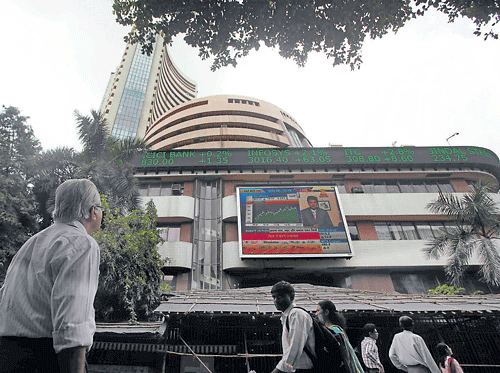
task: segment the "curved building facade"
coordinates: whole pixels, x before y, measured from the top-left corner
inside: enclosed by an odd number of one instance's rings
[[[281,109],[265,101],[243,96],[229,95],[219,95],[196,99],[177,106],[151,125],[146,132],[144,139],[154,150],[206,148],[234,148],[257,147],[269,148],[294,147],[310,147],[311,145],[307,139],[303,130],[291,116]]]
[[[154,123],[168,111],[178,105],[196,98],[197,90],[196,83],[185,76],[181,72],[175,65],[170,56],[167,49],[165,48],[158,75],[157,87],[152,104],[152,111],[149,124]]]
[[[219,95],[195,99],[176,106],[156,121],[147,129],[144,139],[150,146],[152,150],[209,148],[237,148],[254,147],[271,148],[294,147],[311,147],[310,143],[301,127],[291,116],[281,109],[265,101],[243,96],[231,95]]]

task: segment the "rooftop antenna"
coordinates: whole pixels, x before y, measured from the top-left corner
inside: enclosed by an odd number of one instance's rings
[[[455,136],[459,135],[459,133],[457,132],[453,134],[446,139],[447,142],[450,147],[449,139]]]

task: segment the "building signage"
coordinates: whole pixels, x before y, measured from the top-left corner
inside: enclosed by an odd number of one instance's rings
[[[214,149],[156,151],[143,153],[133,161],[138,170],[151,168],[159,169],[204,168],[232,168],[236,167],[265,168],[287,166],[311,168],[311,167],[365,165],[370,166],[380,165],[385,166],[398,165],[402,166],[419,165],[444,165],[448,166],[473,165],[494,166],[496,174],[500,172],[499,159],[492,151],[484,148],[469,146],[460,146],[456,147],[360,147],[342,148],[338,147],[318,148],[289,148],[283,149],[253,148],[220,150]]]
[[[325,257],[349,257],[353,255],[350,242],[350,238],[336,188],[332,186],[315,186],[311,187],[237,187],[238,205],[240,256],[244,258]]]

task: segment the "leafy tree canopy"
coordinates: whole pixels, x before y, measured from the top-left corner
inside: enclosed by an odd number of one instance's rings
[[[163,274],[161,270],[163,263],[157,251],[157,246],[162,240],[156,228],[156,209],[152,201],[147,204],[144,210],[136,210],[127,216],[120,216],[118,210],[111,211],[104,195],[101,202],[104,207],[103,227],[94,236],[99,245],[101,252],[99,285],[95,301],[96,311],[96,319],[104,321],[127,321],[146,320],[151,318],[154,310],[159,303],[162,291],[169,290],[163,281]]]
[[[29,117],[21,116],[18,108],[2,106],[2,112],[0,112],[0,171],[5,175],[17,174],[28,180],[33,175],[37,158],[41,150],[40,142],[35,138],[33,130],[26,122]]]
[[[13,256],[26,240],[37,231],[37,225],[34,200],[31,193],[33,177],[35,170],[35,165],[41,149],[39,142],[34,136],[32,128],[26,123],[27,117],[22,116],[17,108],[4,106],[0,114],[0,282],[3,281],[7,268]]]
[[[214,57],[212,71],[227,65],[235,66],[238,59],[246,55],[253,49],[258,50],[262,42],[268,47],[278,47],[281,56],[293,59],[300,67],[305,64],[309,53],[313,51],[320,52],[333,59],[333,65],[348,64],[353,70],[362,63],[361,48],[366,36],[373,38],[381,37],[390,31],[397,32],[410,19],[423,14],[431,6],[448,15],[450,21],[462,16],[470,18],[478,26],[474,34],[497,38],[497,34],[485,28],[495,25],[500,19],[500,5],[498,0],[467,1],[463,0],[394,0],[390,1],[368,0],[335,1],[323,0],[118,0],[114,0],[113,8],[118,22],[123,25],[135,26],[125,39],[130,43],[142,43],[142,50],[150,54],[157,34],[161,34],[167,43],[171,43],[173,37],[183,33],[186,43],[199,49],[199,55],[204,59]]]
[[[76,152],[73,148],[63,147],[43,152],[37,162],[33,191],[37,204],[37,212],[40,219],[40,228],[44,229],[52,223],[52,215],[56,188],[63,182],[69,179],[80,178],[87,178],[93,181],[101,193],[107,196],[111,209],[118,208],[123,215],[139,207],[139,195],[137,183],[130,161],[135,153],[146,148],[144,142],[130,139],[126,140],[118,140],[112,137],[107,130],[107,124],[98,111],[91,110],[90,115],[84,115],[75,110],[79,138],[83,146],[83,152]]]
[[[460,199],[452,194],[446,195],[440,193],[438,199],[427,206],[430,211],[452,217],[456,223],[456,227],[442,229],[440,235],[428,244],[424,251],[427,258],[439,258],[442,254],[449,258],[444,269],[453,286],[459,287],[473,254],[476,253],[481,263],[480,274],[482,278],[486,283],[496,286],[500,286],[500,256],[498,242],[500,235],[500,210],[496,204],[489,195],[490,187],[486,184],[480,182],[471,186],[471,191],[467,193]]]
[[[66,180],[78,178],[78,171],[81,158],[79,153],[72,148],[64,147],[60,147],[42,152],[37,163],[37,173],[34,178],[32,191],[37,203],[37,213],[40,220],[40,230],[44,229],[51,225],[52,221],[52,214],[55,203],[55,189]]]

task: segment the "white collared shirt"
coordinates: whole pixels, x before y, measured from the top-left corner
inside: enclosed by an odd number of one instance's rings
[[[304,350],[305,345],[314,355],[315,347],[314,333],[311,316],[302,309],[296,308],[293,303],[282,313],[281,320],[283,328],[282,337],[283,357],[276,367],[283,372],[295,372],[296,369],[309,369],[313,367],[312,361]],[[288,316],[288,322],[289,330],[287,330],[286,320]]]
[[[0,336],[11,336],[35,338],[53,338],[54,348],[57,354],[64,349],[80,346],[91,347],[95,330],[95,324],[93,303],[98,284],[99,266],[99,248],[96,241],[86,232],[84,225],[76,220],[68,223],[58,222],[29,239],[14,257],[8,269],[4,285],[0,291]]]
[[[407,371],[407,366],[421,365],[425,366],[433,373],[441,373],[438,367],[428,349],[422,337],[408,330],[405,330],[395,335],[389,351],[389,358],[396,368]]]

